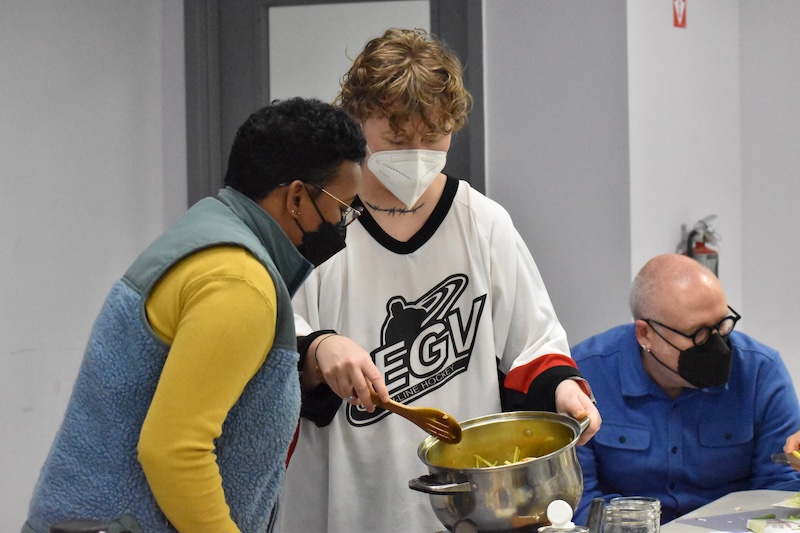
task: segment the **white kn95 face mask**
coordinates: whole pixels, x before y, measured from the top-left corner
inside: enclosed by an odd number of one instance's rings
[[[367,148],[370,154],[367,164],[370,171],[379,179],[382,184],[410,209],[412,208],[419,198],[427,189],[446,164],[446,152],[429,150],[415,149],[382,151],[373,153]]]

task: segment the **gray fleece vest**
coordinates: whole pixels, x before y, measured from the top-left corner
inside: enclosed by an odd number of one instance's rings
[[[36,484],[29,512],[28,526],[37,533],[46,533],[51,523],[68,519],[112,520],[126,513],[136,518],[146,533],[175,532],[158,507],[138,461],[136,448],[140,431],[169,349],[153,332],[145,319],[145,301],[153,286],[173,264],[198,250],[223,244],[245,247],[263,264],[275,283],[278,309],[275,341],[265,363],[248,385],[223,424],[222,435],[216,441],[216,452],[226,498],[234,520],[244,533],[264,533],[268,528],[271,511],[277,502],[285,470],[286,454],[298,421],[300,402],[296,341],[290,297],[312,269],[276,223],[262,208],[236,191],[226,188],[215,198],[201,200],[139,256],[121,280],[113,286],[93,327],[62,424]]]

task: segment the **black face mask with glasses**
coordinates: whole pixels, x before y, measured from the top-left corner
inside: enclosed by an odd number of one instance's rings
[[[678,372],[674,371],[651,352],[647,350],[654,359],[663,366],[697,388],[716,387],[724,385],[729,380],[732,358],[732,353],[728,336],[733,330],[737,321],[742,317],[729,306],[727,307],[734,314],[727,316],[714,326],[704,326],[689,335],[651,319],[643,319],[663,340],[680,352],[678,360]],[[686,350],[681,350],[664,337],[652,324],[663,327],[693,341],[693,347]]]
[[[351,207],[318,185],[308,183],[337,201],[345,208],[342,212],[340,221],[334,225],[325,219],[313,198],[310,199],[322,221],[319,227],[313,231],[307,233],[296,219],[294,220],[303,234],[302,242],[296,249],[309,261],[317,267],[334,255],[345,248],[346,227],[361,215],[364,207]]]

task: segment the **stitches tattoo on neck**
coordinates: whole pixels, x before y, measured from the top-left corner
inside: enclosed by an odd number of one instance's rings
[[[396,215],[413,214],[417,212],[421,207],[425,205],[424,203],[418,205],[411,209],[403,208],[383,208],[375,205],[368,202],[363,202],[370,210],[378,212],[384,212],[390,215]]]

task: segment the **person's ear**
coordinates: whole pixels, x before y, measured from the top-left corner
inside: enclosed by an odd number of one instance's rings
[[[287,185],[287,189],[285,201],[285,205],[286,209],[291,215],[295,219],[299,217],[301,213],[300,207],[307,192],[304,183],[300,180],[295,180]]]
[[[650,336],[652,330],[649,325],[645,321],[641,319],[637,319],[634,323],[636,337],[637,339],[637,343],[641,346],[646,350],[650,349],[652,344]]]

